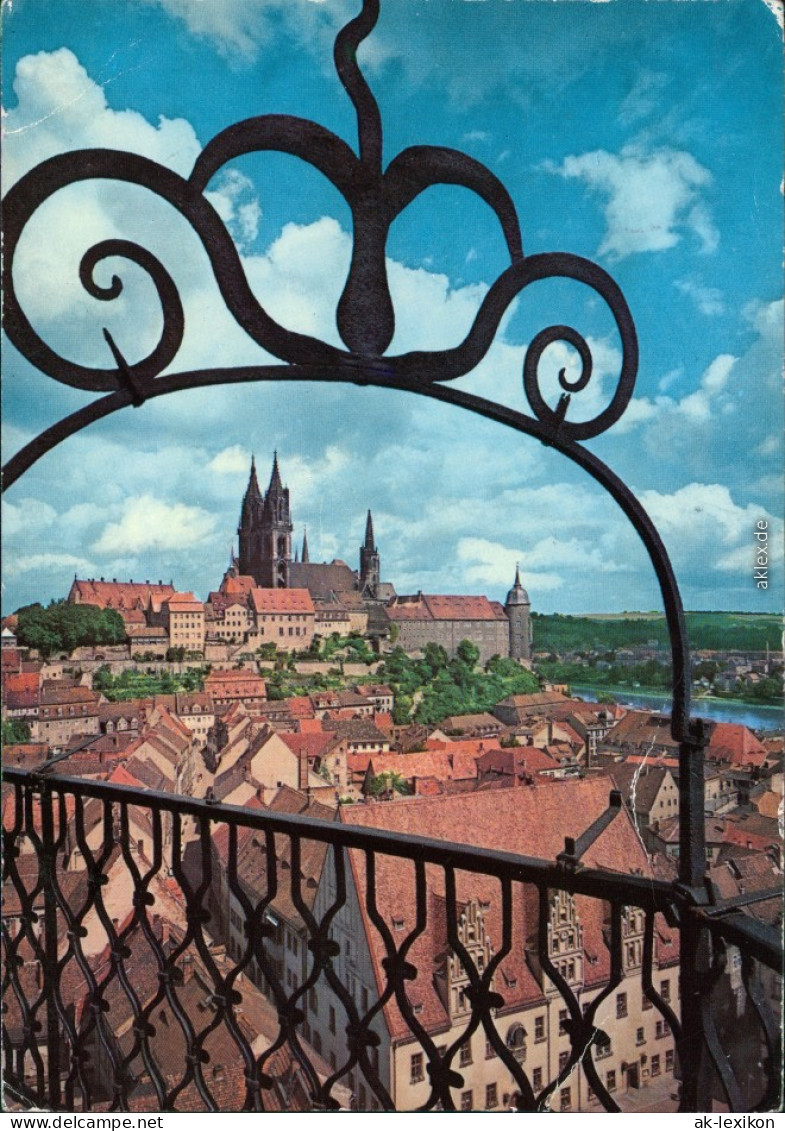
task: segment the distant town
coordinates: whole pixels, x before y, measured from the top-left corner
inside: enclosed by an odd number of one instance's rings
[[[237,552],[205,601],[165,581],[76,578],[61,600],[20,609],[2,620],[2,718],[5,766],[54,767],[59,774],[275,813],[290,813],[555,859],[570,836],[592,825],[618,796],[619,814],[592,847],[590,864],[623,873],[673,878],[679,853],[679,760],[666,712],[628,706],[629,693],[641,688],[669,690],[670,668],[663,622],[656,615],[607,618],[540,616],[517,570],[503,605],[482,595],[400,594],[385,576],[369,510],[357,570],[343,561],[311,562],[306,530],[295,541],[289,496],[275,455],[266,491],[261,491],[254,462],[240,510]],[[704,787],[707,877],[723,899],[782,887],[783,726],[776,713],[769,727],[710,721]],[[241,987],[243,1025],[254,1048],[272,1047],[276,1038],[276,986],[293,992],[308,979],[309,917],[284,888],[270,896],[266,853],[251,833],[231,848],[226,829],[216,822],[209,850],[215,863],[204,899],[213,961],[220,970],[241,958],[248,943],[243,900],[267,906],[266,965],[250,960]],[[623,970],[612,992],[595,1056],[603,1085],[623,1110],[676,1110],[678,1067],[671,1027],[640,986],[645,917],[631,909],[624,919]],[[558,1076],[554,1110],[596,1110],[597,1100],[580,1064],[568,1074],[567,1012],[526,941],[534,927],[531,908],[515,910],[516,947],[494,976],[503,1001],[496,1023],[537,1090]],[[691,614],[694,695],[762,704],[781,702],[783,665],[769,621],[732,614]],[[549,904],[553,961],[580,1003],[591,1002],[609,986],[608,927],[587,900],[562,894]],[[467,1020],[467,984],[435,913],[418,943],[418,963],[429,971],[413,983],[413,1012],[436,1046],[450,1045]],[[163,850],[168,869],[152,869],[150,922],[160,945],[174,950],[189,937],[185,904],[171,878],[173,839],[160,837],[142,800],[128,810],[128,850],[142,873]],[[331,936],[342,944],[334,964],[344,988],[364,1013],[383,991],[384,938],[358,909],[359,892],[336,915]],[[376,1069],[399,1110],[422,1104],[429,1088],[422,1050],[389,997],[374,1018]],[[461,1110],[508,1110],[516,1104],[516,1081],[480,1028],[461,1045],[456,1104]],[[322,981],[309,991],[298,1035],[324,1080],[351,1054],[341,996]],[[61,830],[61,886],[77,904],[93,875],[86,853],[99,853],[106,834],[101,801],[85,804],[79,830]],[[502,943],[494,895],[478,890],[461,898],[460,939],[480,968]],[[652,980],[660,1000],[678,1013],[678,932],[657,915]],[[135,938],[142,930],[130,907],[126,853],[107,855],[102,914]],[[142,1111],[153,1086],[139,1048],[126,1047],[135,1006],[114,987],[111,1043],[134,1061],[133,1099]],[[320,918],[336,880],[326,844],[312,843],[301,864],[303,906]],[[396,932],[413,929],[413,889],[390,873],[377,888],[378,912]],[[243,1104],[244,1070],[234,1049],[217,1045],[211,1054],[228,1110]],[[190,954],[182,1000],[185,1011],[215,1012],[204,956]],[[309,1110],[296,1056],[284,1045],[277,1071],[283,1110]],[[96,973],[107,960],[107,932],[94,906],[81,920],[83,955]],[[139,946],[128,960],[126,975],[153,1002],[157,985],[154,953]],[[379,1101],[354,1069],[337,1084],[345,1108],[376,1111]],[[24,916],[13,877],[4,884],[3,923],[13,933]],[[86,1065],[96,1095],[111,1098],[111,1054]],[[184,830],[186,872],[196,877],[204,847],[193,828]],[[747,911],[770,923],[781,923],[781,899],[752,902]],[[85,989],[78,979],[62,990],[76,1018]],[[241,876],[241,891],[224,883],[230,851]],[[149,1039],[162,1056],[168,1033],[163,1019]],[[14,794],[3,793],[4,827],[13,827]],[[782,980],[773,975],[763,989],[772,1002],[780,1001]],[[9,1026],[25,1024],[18,1000],[11,1000]],[[32,852],[18,860],[20,874],[36,867]],[[35,980],[36,953],[30,952],[25,977]]]

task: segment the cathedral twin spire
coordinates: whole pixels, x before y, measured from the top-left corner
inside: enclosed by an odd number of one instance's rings
[[[274,455],[269,485],[264,495],[259,488],[255,459],[252,455],[249,483],[243,500],[239,529],[239,572],[255,578],[257,584],[263,587],[289,587],[289,566],[292,562],[289,490],[283,486],[276,451]],[[372,595],[376,593],[380,573],[378,552],[375,545],[372,517],[369,509],[367,513],[364,544],[360,549],[360,588]],[[293,556],[296,564],[311,564],[306,530],[303,537],[301,554]]]

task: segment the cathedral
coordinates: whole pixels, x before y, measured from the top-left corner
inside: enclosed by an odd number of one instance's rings
[[[252,577],[259,588],[307,589],[314,598],[325,600],[335,594],[358,593],[363,600],[374,603],[385,602],[396,595],[392,585],[381,581],[380,557],[375,543],[371,511],[367,513],[364,542],[359,551],[359,570],[353,570],[343,561],[335,560],[330,563],[311,563],[306,532],[303,536],[302,552],[292,551],[293,525],[291,519],[289,490],[282,484],[276,452],[267,491],[262,495],[258,482],[255,461],[252,457],[249,483],[243,500],[238,530],[239,544],[239,558],[233,564],[237,574]]]
[[[353,570],[341,559],[326,563],[311,563],[306,532],[303,536],[301,553],[292,549],[293,524],[291,519],[289,491],[282,483],[276,452],[273,461],[269,484],[264,494],[259,487],[255,462],[252,458],[249,482],[243,499],[238,530],[239,556],[233,558],[223,585],[230,578],[246,578],[260,589],[307,590],[318,612],[338,608],[367,612],[367,632],[371,637],[394,639],[407,651],[420,651],[429,641],[443,645],[452,656],[462,639],[470,639],[478,646],[482,664],[494,655],[505,655],[527,663],[531,657],[530,599],[521,582],[518,570],[504,605],[483,596],[414,595],[399,596],[390,582],[382,582],[380,556],[375,541],[371,511],[367,513],[364,542],[359,549],[359,569]]]

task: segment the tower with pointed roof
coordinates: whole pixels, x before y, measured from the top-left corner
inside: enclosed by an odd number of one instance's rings
[[[262,496],[257,479],[255,461],[252,457],[249,483],[243,500],[239,529],[239,568],[241,574],[253,577],[259,586],[266,588],[287,588],[289,584],[289,568],[291,561],[291,538],[293,527],[290,519],[289,490],[282,485],[276,453],[274,457],[270,481],[266,494]]]
[[[509,627],[509,654],[512,659],[519,660],[531,660],[531,634],[530,601],[527,591],[522,587],[519,568],[516,564],[516,570],[514,583],[506,598],[504,609],[508,619]]]
[[[372,516],[369,508],[367,515],[364,544],[360,547],[360,571],[359,586],[362,593],[370,597],[376,597],[380,581],[380,557],[374,539]]]

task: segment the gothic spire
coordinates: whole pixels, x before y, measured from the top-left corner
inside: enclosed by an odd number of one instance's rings
[[[248,487],[246,493],[246,498],[252,497],[261,499],[261,492],[258,483],[254,455],[252,455],[251,466]]]
[[[282,484],[279,471],[277,456],[277,451],[275,451],[270,481],[268,489],[268,495],[279,496],[282,492]]]
[[[302,563],[309,563],[310,560],[307,539],[307,528],[304,528],[304,533],[303,538],[301,559]]]
[[[374,535],[372,517],[370,508],[367,513],[364,547],[370,551],[374,551]]]

